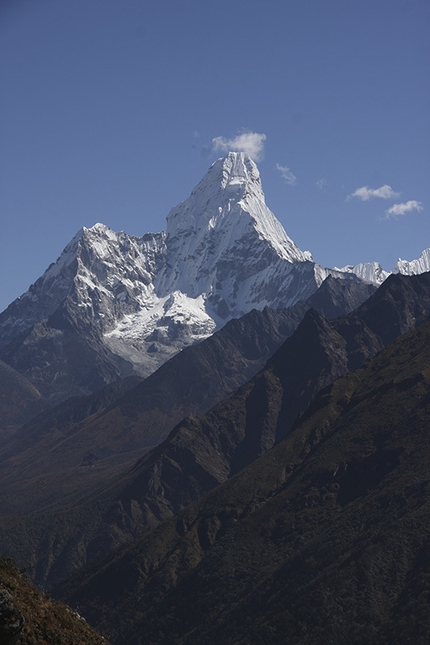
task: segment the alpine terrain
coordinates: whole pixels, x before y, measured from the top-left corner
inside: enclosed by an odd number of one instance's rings
[[[379,285],[392,273],[396,274],[400,273],[404,275],[415,275],[430,271],[430,249],[428,248],[423,251],[418,259],[410,261],[399,259],[393,268],[391,272],[385,271],[378,262],[374,262],[360,263],[356,265],[349,265],[337,270],[347,273],[352,273],[364,280]]]
[[[400,259],[390,273],[376,262],[331,269],[317,265],[308,251],[300,251],[267,206],[257,166],[247,154],[233,152],[215,162],[188,198],[170,211],[165,232],[134,237],[99,224],[80,230],[46,272],[0,315],[0,641],[9,644],[106,642],[76,612],[34,590],[26,577],[76,608],[115,645],[228,644],[360,645],[427,644],[430,632],[429,485],[429,385],[430,248],[410,263]]]
[[[109,553],[173,515],[248,466],[290,433],[296,418],[305,411],[319,391],[347,372],[356,369],[397,337],[425,321],[430,313],[430,273],[409,277],[394,274],[356,310],[333,320],[327,320],[314,309],[328,309],[329,297],[340,305],[339,286],[362,287],[359,283],[328,278],[313,297],[286,310],[254,312],[230,323],[200,344],[187,348],[164,364],[153,375],[112,400],[112,386],[86,398],[64,403],[25,425],[0,447],[0,551],[16,559],[21,566],[30,566],[31,577],[39,584],[49,587],[87,563]],[[240,379],[241,373],[248,374],[248,383]],[[273,354],[257,374],[258,366]],[[351,303],[351,289],[345,303]]]
[[[80,394],[88,394],[117,379],[132,375],[147,376],[179,350],[211,335],[228,321],[255,309],[288,307],[311,296],[328,276],[366,281],[378,285],[389,275],[376,263],[327,270],[313,262],[311,254],[298,248],[266,205],[258,167],[245,153],[232,152],[215,162],[188,198],[168,213],[166,232],[137,237],[115,232],[101,223],[79,231],[59,257],[32,286],[0,315],[0,358],[23,375],[52,403]],[[410,275],[428,270],[430,266],[430,253],[427,249],[420,259],[409,263],[399,260],[393,271]]]
[[[326,269],[314,263],[309,252],[302,252],[288,236],[266,204],[257,166],[246,154],[233,152],[215,162],[188,198],[169,213],[165,233],[147,234],[140,238],[114,232],[102,224],[80,230],[60,256],[32,286],[0,315],[0,358],[24,375],[51,401],[59,401],[73,395],[91,392],[116,379],[133,374],[148,376],[169,357],[186,346],[206,338],[232,318],[237,318],[254,309],[287,307],[312,295],[328,275],[358,279],[352,274]]]
[[[84,569],[56,591],[74,605],[117,645],[156,645],[247,644],[342,645],[428,644],[430,625],[429,475],[430,325],[428,321],[394,341],[357,371],[339,379],[320,393],[305,413],[297,419],[288,435],[274,448],[191,505],[104,560]],[[205,447],[222,426],[212,425],[178,430],[164,467],[178,455],[194,430],[202,459]],[[266,375],[265,391],[272,394],[272,401],[280,400],[275,377],[289,378],[283,347],[270,366],[272,380]],[[263,439],[270,426],[270,410],[262,408],[262,417],[248,420],[249,441],[258,431]],[[333,330],[324,330],[325,322],[310,321],[327,344],[334,344]],[[224,409],[224,429],[241,417],[240,408]],[[223,472],[226,461],[218,458],[210,469],[213,478]],[[262,394],[259,401],[263,407],[268,396]]]

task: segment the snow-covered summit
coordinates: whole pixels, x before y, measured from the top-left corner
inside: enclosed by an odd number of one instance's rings
[[[167,347],[179,347],[209,335],[231,318],[240,316],[254,308],[262,309],[266,306],[287,306],[311,294],[328,274],[323,268],[317,268],[308,252],[302,252],[287,235],[281,225],[266,205],[258,168],[247,154],[233,152],[215,162],[187,199],[171,210],[167,217],[165,246],[159,256],[159,269],[155,274],[145,303],[140,310],[123,318],[104,338],[110,349],[133,362],[143,359],[148,363],[147,348],[151,348],[150,361],[158,360]],[[139,356],[134,355],[137,348]]]
[[[187,199],[171,210],[167,218],[166,263],[155,282],[156,291],[163,295],[178,290],[192,297],[204,293],[214,301],[217,296],[228,302],[230,311],[236,315],[241,309],[240,300],[247,297],[243,292],[243,277],[248,278],[280,260],[290,263],[312,261],[312,257],[309,252],[302,252],[287,235],[281,225],[267,206],[258,169],[250,157],[241,152],[232,152],[215,162]]]
[[[67,301],[68,307],[76,310],[76,319],[102,333],[111,328],[119,317],[139,310],[152,290],[152,281],[157,269],[157,259],[164,248],[164,234],[146,235],[141,238],[130,236],[122,232],[116,233],[106,226],[99,223],[90,228],[82,227],[65,248],[55,263],[51,264],[41,277],[21,296],[12,303],[0,316],[0,347],[7,345],[17,335],[50,316]]]
[[[391,274],[384,270],[379,262],[369,262],[367,263],[360,263],[356,265],[348,265],[338,269],[336,266],[335,269],[341,272],[354,274],[366,282],[369,282],[379,286]]]
[[[410,261],[399,259],[396,264],[392,269],[392,273],[400,273],[406,275],[414,275],[419,274],[430,271],[430,248],[426,248],[428,249],[423,250],[419,258],[414,260]]]
[[[335,268],[337,271],[354,274],[364,281],[372,283],[378,286],[387,279],[389,275],[399,273],[405,275],[415,275],[430,271],[430,248],[424,250],[418,259],[410,261],[399,259],[391,271],[387,271],[383,269],[380,263],[374,262],[360,263],[356,265],[348,265],[339,269]]]
[[[209,232],[213,234],[222,231],[226,242],[231,243],[246,235],[251,226],[257,232],[259,238],[266,241],[283,259],[292,262],[312,260],[310,252],[302,252],[287,235],[282,226],[267,206],[261,182],[259,170],[253,160],[244,152],[231,152],[225,157],[217,160],[192,192],[189,198],[171,210],[167,218],[167,234],[168,244],[176,246],[183,237],[193,237],[193,245],[197,250],[203,237]]]
[[[230,319],[266,306],[285,307],[312,295],[328,275],[335,272],[315,264],[310,253],[301,251],[288,236],[266,204],[258,167],[245,153],[232,152],[214,163],[186,200],[171,210],[167,218],[166,232],[135,237],[122,232],[117,233],[100,223],[81,229],[66,247],[58,259],[29,290],[0,315],[0,345],[5,345],[43,320],[43,335],[49,327],[51,316],[72,326],[104,350],[130,362],[140,374],[146,375],[183,347],[206,337]]]

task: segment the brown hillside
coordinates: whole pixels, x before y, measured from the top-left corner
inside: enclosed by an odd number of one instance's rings
[[[13,561],[0,557],[0,645],[109,645],[108,641],[91,628],[81,616],[62,603],[51,599],[37,590],[14,565]]]

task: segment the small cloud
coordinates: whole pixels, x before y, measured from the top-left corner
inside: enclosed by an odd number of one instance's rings
[[[322,178],[316,182],[316,186],[321,190],[322,190],[328,185],[328,181],[326,179]]]
[[[379,188],[375,189],[371,189],[370,187],[366,186],[356,189],[354,193],[350,194],[347,198],[348,201],[355,196],[363,201],[367,201],[372,198],[393,199],[400,197],[400,193],[396,192],[388,185],[384,185]]]
[[[220,136],[212,139],[213,148],[213,152],[224,152],[226,153],[231,151],[238,152],[243,152],[247,154],[255,161],[259,161],[263,158],[264,146],[264,142],[266,139],[266,135],[261,133],[249,132],[245,132],[232,139],[230,139]]]
[[[280,171],[282,177],[288,185],[293,186],[297,183],[297,179],[296,177],[288,167],[277,164],[276,169]]]
[[[395,204],[392,207],[385,211],[386,218],[402,216],[404,214],[415,210],[419,212],[423,210],[423,206],[422,202],[419,202],[415,200],[409,200],[408,202]]]

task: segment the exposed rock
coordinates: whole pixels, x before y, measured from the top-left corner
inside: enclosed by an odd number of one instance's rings
[[[212,387],[219,392],[219,385],[238,375],[237,368],[259,360],[279,312],[250,313],[247,317],[259,323],[249,336],[241,336],[244,320],[229,323],[229,336],[214,337],[197,346],[188,349],[161,368],[158,381],[155,373],[106,412],[60,434],[56,425],[35,427],[29,436],[22,435],[23,443],[3,466],[2,481],[5,492],[3,510],[6,523],[0,533],[4,551],[16,556],[16,547],[8,536],[17,529],[24,538],[27,561],[34,563],[36,579],[44,584],[52,583],[87,561],[105,554],[189,504],[251,463],[289,433],[297,416],[304,411],[318,391],[349,370],[357,368],[383,348],[385,340],[421,322],[430,311],[430,275],[412,277],[392,276],[383,287],[356,311],[339,319],[327,321],[312,310],[267,364],[266,369],[240,388],[234,395],[201,418],[192,413],[174,429],[168,439],[149,454],[123,465],[109,461],[118,457],[120,449],[110,457],[101,452],[109,440],[120,448],[126,458],[126,444],[153,432],[162,419],[162,404],[172,404],[172,412],[185,412],[179,407],[184,400],[191,411]],[[100,458],[91,468],[81,466],[89,451]],[[232,364],[222,358],[222,338],[229,338],[224,348],[234,360]],[[217,386],[210,378],[215,370],[220,380]],[[184,362],[187,352],[194,356],[190,363]],[[35,481],[43,481],[43,486],[34,486]],[[190,380],[183,378],[189,368]],[[140,456],[133,450],[129,458]],[[378,334],[382,326],[385,336]],[[399,310],[399,300],[405,303]]]
[[[23,615],[15,606],[11,594],[5,589],[0,588],[0,641],[1,645],[16,645],[19,639],[25,623]]]
[[[39,591],[27,580],[23,571],[19,571],[11,560],[0,556],[0,645],[109,645],[108,641],[97,633],[78,613],[60,602],[53,600]]]
[[[133,374],[147,377],[180,350],[208,337],[230,320],[256,309],[289,307],[310,297],[329,274],[341,279],[360,281],[356,276],[321,267],[313,262],[310,253],[301,251],[288,236],[266,204],[258,169],[246,154],[233,152],[215,162],[187,199],[172,210],[167,217],[166,232],[135,237],[122,232],[116,233],[102,224],[80,230],[60,256],[30,288],[0,315],[0,350],[2,359],[27,377],[54,403],[75,395],[88,394],[113,381]]]

